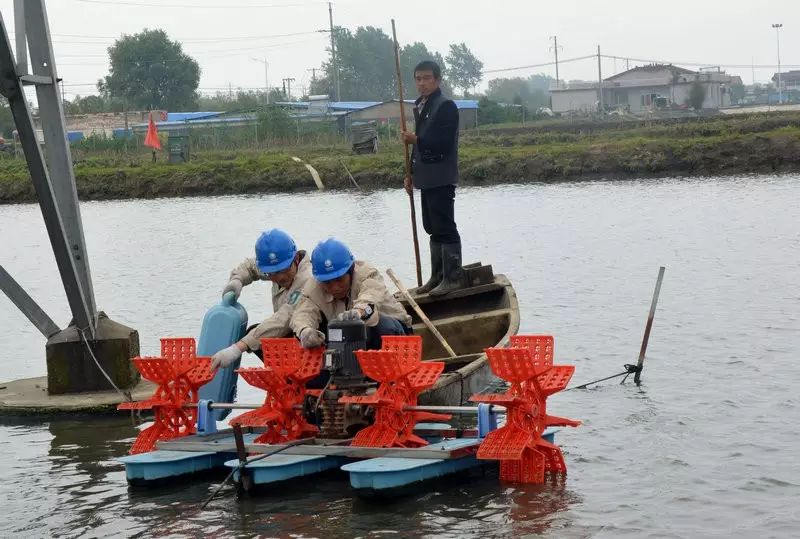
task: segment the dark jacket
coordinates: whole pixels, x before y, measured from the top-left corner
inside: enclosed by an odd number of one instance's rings
[[[417,99],[414,110],[417,143],[412,150],[412,169],[414,186],[421,189],[458,184],[458,135],[459,115],[457,107],[453,101],[443,96],[440,89],[429,96],[421,111],[418,107],[422,98]]]

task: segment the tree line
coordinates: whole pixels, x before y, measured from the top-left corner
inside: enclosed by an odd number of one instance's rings
[[[242,108],[251,108],[267,101],[264,91],[237,91],[235,98],[228,92],[219,92],[214,96],[202,96],[197,93],[201,68],[196,60],[184,52],[181,43],[170,39],[164,30],[145,30],[137,34],[121,36],[109,49],[110,73],[96,84],[100,95],[74,99],[72,108],[82,112],[117,111],[125,105],[130,109],[156,108],[170,110],[182,110],[215,106],[224,110],[232,105]],[[362,26],[353,30],[335,27],[336,56],[342,100],[386,101],[397,97],[393,39],[381,29],[371,26]],[[483,63],[464,42],[451,44],[446,55],[432,50],[423,41],[404,45],[399,52],[405,96],[416,96],[413,79],[413,68],[423,60],[435,60],[443,69],[443,89],[447,94],[468,97],[483,78]],[[550,77],[537,75],[526,79],[516,78],[490,80],[487,94],[490,99],[531,106],[546,105]],[[311,80],[308,94],[335,95],[334,65],[330,59],[321,65],[321,76]],[[278,88],[270,91],[270,102],[288,99]]]
[[[279,89],[271,89],[269,96],[263,91],[218,92],[212,96],[198,94],[201,70],[198,62],[184,51],[181,42],[172,39],[161,29],[146,29],[138,34],[120,36],[108,50],[110,64],[109,73],[97,82],[98,95],[77,96],[64,102],[65,113],[69,115],[86,113],[119,112],[130,110],[162,109],[171,111],[190,110],[252,110],[288,97]],[[386,101],[397,97],[393,39],[381,29],[363,25],[354,30],[338,27],[334,29],[342,100]],[[417,41],[403,46],[399,52],[405,97],[416,97],[412,70],[422,60],[434,60],[443,69],[443,91],[450,96],[480,98],[473,90],[483,80],[483,63],[464,42],[451,44],[446,55],[430,49],[425,43]],[[545,75],[534,75],[527,78],[497,78],[489,81],[485,97],[494,102],[521,105],[533,110],[549,104],[549,84],[553,79]],[[333,62],[329,59],[320,66],[322,75],[311,81],[308,94],[335,95]],[[7,105],[0,98],[0,133],[8,135],[14,127]]]

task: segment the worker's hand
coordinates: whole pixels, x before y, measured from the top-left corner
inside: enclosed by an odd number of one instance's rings
[[[230,346],[219,351],[212,356],[211,369],[215,370],[221,367],[225,369],[229,367],[242,356],[242,352],[236,344]]]
[[[337,319],[342,321],[351,320],[361,320],[364,314],[364,312],[360,309],[352,309],[344,312],[338,315]]]
[[[414,133],[406,131],[401,131],[400,135],[401,141],[405,144],[412,145],[417,143],[417,137]]]
[[[307,349],[316,348],[323,345],[325,341],[325,334],[315,329],[308,327],[302,329],[299,335],[299,339],[302,346]]]
[[[236,279],[231,279],[223,289],[222,296],[224,297],[227,292],[233,292],[237,301],[240,296],[243,286],[240,280]]]
[[[404,188],[409,195],[413,193],[413,181],[411,177],[406,176],[404,179]]]

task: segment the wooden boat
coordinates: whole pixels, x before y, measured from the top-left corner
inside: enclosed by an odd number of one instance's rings
[[[446,362],[445,372],[431,389],[419,395],[419,403],[423,405],[440,405],[455,406],[464,403],[471,395],[483,392],[493,379],[484,348],[507,346],[510,338],[518,332],[520,323],[519,308],[516,294],[510,281],[503,275],[493,275],[491,266],[474,265],[464,267],[470,287],[450,293],[443,297],[422,296],[414,299],[456,353],[456,357],[449,357],[444,348],[405,301],[401,300],[412,317],[414,333],[423,337],[423,360]]]

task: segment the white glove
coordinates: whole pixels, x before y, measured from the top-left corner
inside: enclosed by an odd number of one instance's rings
[[[230,346],[219,351],[212,356],[211,369],[215,370],[221,367],[223,368],[227,368],[233,364],[237,360],[241,357],[243,352],[238,348],[236,344]]]
[[[358,309],[352,309],[344,312],[338,315],[337,319],[342,321],[351,320],[361,320],[362,314]]]
[[[325,341],[325,334],[319,331],[309,327],[307,327],[300,331],[299,337],[301,345],[305,348],[316,348],[323,345]]]
[[[233,292],[235,295],[235,299],[238,300],[240,296],[243,286],[242,282],[237,279],[231,279],[223,289],[222,296],[229,292]]]

